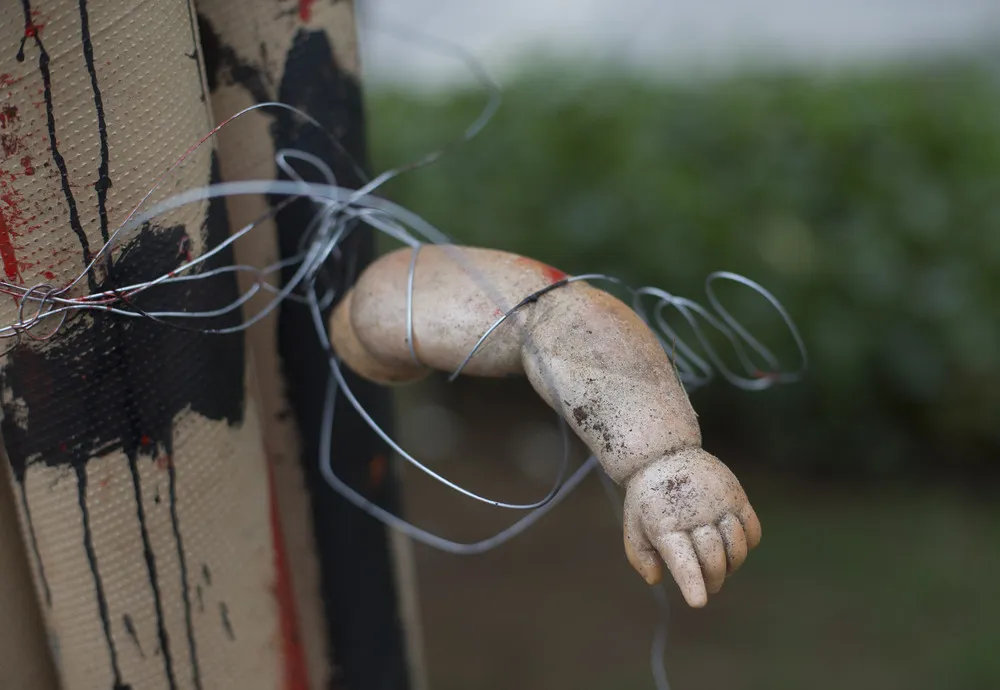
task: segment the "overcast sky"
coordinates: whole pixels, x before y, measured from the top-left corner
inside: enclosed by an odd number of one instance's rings
[[[1000,0],[507,0],[488,2],[481,0],[360,0],[360,27],[366,78],[377,81],[405,81],[417,84],[437,84],[466,79],[462,66],[387,33],[385,27],[398,26],[457,42],[474,54],[500,79],[524,56],[542,48],[562,56],[586,55],[622,59],[647,69],[681,71],[726,69],[751,59],[822,65],[901,58],[915,53],[950,52],[1000,37]]]

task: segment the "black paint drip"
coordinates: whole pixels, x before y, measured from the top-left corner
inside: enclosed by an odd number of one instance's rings
[[[94,185],[97,196],[101,235],[105,243],[109,240],[108,218],[107,209],[107,193],[112,184],[109,174],[109,147],[106,121],[102,97],[98,82],[89,25],[89,13],[87,7],[87,0],[79,0],[79,10],[81,21],[81,35],[83,52],[90,79],[97,119],[100,145],[100,160],[98,172],[98,179]],[[111,263],[110,253],[106,258],[107,262]]]
[[[136,505],[137,517],[143,545],[143,555],[145,560],[153,598],[153,603],[156,615],[157,633],[160,647],[163,652],[164,669],[170,690],[176,690],[177,686],[173,668],[173,661],[170,649],[169,638],[166,630],[156,562],[149,535],[143,501],[140,477],[138,466],[138,456],[131,453],[128,457],[130,474],[132,478]]]
[[[202,690],[198,657],[193,625],[189,579],[182,534],[177,513],[176,470],[172,461],[169,460],[167,468],[169,484],[169,505],[171,524],[176,546],[179,561],[185,619],[185,626],[188,643],[188,648],[192,665],[192,679],[195,690]]]
[[[187,2],[190,29],[193,45],[191,54],[184,54],[195,61],[200,85],[200,100],[204,103],[207,99],[208,90],[206,86],[205,79],[201,66],[198,62],[198,58],[200,50],[199,39],[199,35],[196,28],[195,11],[193,6],[194,2]]]
[[[27,39],[31,37],[39,51],[39,69],[43,84],[43,98],[45,105],[50,150],[60,175],[62,191],[68,207],[70,226],[80,243],[82,251],[84,267],[88,267],[88,283],[92,292],[97,292],[97,282],[89,265],[92,258],[88,240],[83,230],[74,196],[70,186],[67,165],[59,150],[55,119],[50,68],[50,57],[32,20],[31,0],[22,0],[22,5],[25,24],[25,34],[20,43],[20,47],[16,57],[17,62],[23,62],[25,58],[24,50]]]
[[[122,683],[116,648],[113,640],[106,598],[94,547],[93,542],[87,496],[88,479],[85,467],[81,464],[74,467],[77,479],[78,501],[82,519],[84,548],[91,572],[94,584],[102,627],[107,643],[114,680],[113,690],[131,690],[131,687]]]

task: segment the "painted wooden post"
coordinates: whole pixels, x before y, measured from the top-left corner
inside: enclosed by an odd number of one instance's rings
[[[276,493],[288,549],[304,657],[313,689],[329,687],[330,679],[339,680],[344,688],[408,688],[407,657],[419,654],[419,649],[406,649],[403,624],[418,627],[413,606],[400,607],[396,591],[411,593],[414,569],[403,544],[389,536],[384,528],[335,495],[318,473],[318,442],[327,367],[308,308],[290,302],[248,334],[260,388],[267,450],[274,472]],[[198,0],[199,24],[214,112],[220,121],[256,103],[279,101],[307,112],[337,138],[344,150],[335,149],[324,134],[285,111],[263,109],[244,116],[219,133],[222,173],[226,181],[280,177],[274,157],[279,148],[298,148],[323,157],[341,185],[356,186],[362,182],[357,169],[367,170],[363,105],[354,11],[352,2],[323,0],[250,1]],[[348,405],[337,406],[332,463],[336,471],[378,504],[395,509],[397,500],[386,447]],[[266,265],[299,252],[299,241],[316,209],[305,199],[278,213],[274,221],[262,224],[235,249],[241,264]],[[345,270],[337,287],[342,292],[373,256],[371,233],[357,233],[343,248]],[[268,199],[243,197],[228,204],[234,230],[268,212]],[[363,382],[355,382],[361,397],[381,423],[389,422],[388,393]],[[290,278],[293,267],[275,282]]]

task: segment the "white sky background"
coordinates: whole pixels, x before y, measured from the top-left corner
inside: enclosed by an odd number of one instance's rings
[[[365,76],[369,83],[404,82],[419,88],[468,81],[467,73],[458,61],[440,56],[387,33],[384,29],[423,33],[458,43],[478,58],[495,78],[501,79],[533,53],[544,51],[566,59],[576,56],[617,59],[643,69],[667,72],[724,71],[754,63],[781,63],[813,67],[842,66],[961,51],[991,41],[1000,45],[1000,0],[492,0],[358,0],[360,35]]]

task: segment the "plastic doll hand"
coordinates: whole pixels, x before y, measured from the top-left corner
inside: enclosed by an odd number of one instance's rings
[[[630,478],[627,483],[624,514],[624,537],[626,553],[632,566],[651,585],[662,578],[661,559],[667,566],[689,605],[698,609],[706,604],[708,595],[720,591],[727,575],[738,569],[745,559],[749,550],[757,546],[761,538],[761,525],[739,481],[723,463],[709,453],[697,448],[689,448],[649,464]]]

